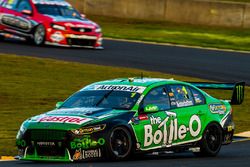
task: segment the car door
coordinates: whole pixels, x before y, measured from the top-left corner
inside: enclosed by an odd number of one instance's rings
[[[132,124],[131,124],[134,130],[137,141],[137,148],[141,150],[148,150],[162,147],[163,145],[167,145],[167,135],[168,137],[167,130],[168,125],[169,127],[170,120],[169,113],[167,112],[170,108],[170,104],[169,97],[168,95],[166,86],[160,86],[155,88],[154,88],[149,91],[142,101],[140,107],[139,115],[133,118],[132,120]],[[149,107],[147,112],[146,113],[145,108]],[[152,109],[152,112],[149,111]]]
[[[19,0],[7,0],[2,2],[2,7],[0,13],[1,11],[0,16],[0,20],[1,26],[2,24],[5,28],[5,30],[12,29],[15,27],[16,17],[15,19],[17,12],[15,10],[17,4]]]
[[[173,84],[168,87],[170,99],[171,111],[175,113],[177,115],[176,116],[170,124],[170,132],[169,132],[172,137],[170,138],[170,142],[172,146],[177,145],[193,142],[201,139],[202,134],[201,133],[203,128],[203,124],[201,124],[205,121],[206,117],[207,106],[205,104],[205,98],[198,90],[187,85],[181,84]]]
[[[26,33],[30,32],[32,27],[31,23],[32,17],[31,19],[32,11],[32,7],[29,0],[5,0],[7,1],[3,3],[2,13],[0,19],[2,24],[7,28],[4,29],[8,32],[15,33],[19,34]]]

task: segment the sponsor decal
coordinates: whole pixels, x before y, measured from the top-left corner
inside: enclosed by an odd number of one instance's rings
[[[91,25],[79,24],[66,23],[64,24],[66,27],[79,28],[87,28],[94,29],[95,27]]]
[[[102,153],[101,155],[101,150],[100,149],[97,149],[93,150],[83,150],[83,159],[96,158],[97,158],[101,157]]]
[[[193,105],[193,102],[188,100],[184,101],[177,101],[176,103],[177,107],[182,107],[189,106]]]
[[[73,156],[73,160],[81,160],[82,158],[82,154],[81,150],[76,150]]]
[[[141,95],[136,104],[137,105],[139,105],[143,99],[144,97],[144,95]]]
[[[56,145],[55,142],[37,142],[37,145],[42,146],[55,146]]]
[[[150,117],[150,122],[152,125],[156,124],[160,124],[161,122],[161,118],[160,117],[156,117],[156,118],[153,116]]]
[[[171,104],[171,106],[176,106],[178,104],[176,102],[172,101]]]
[[[56,32],[50,36],[50,38],[53,42],[57,42],[57,43],[65,39],[62,33],[60,32]]]
[[[227,131],[229,132],[233,131],[234,127],[231,125],[229,126],[227,126]]]
[[[80,150],[76,150],[73,156],[73,160],[80,160],[85,159],[98,158],[102,157],[101,149],[85,150],[78,149]]]
[[[85,136],[84,138],[80,139],[75,139],[74,141],[70,142],[70,148],[73,149],[86,149],[93,148],[99,146],[103,146],[105,144],[105,140],[104,138],[100,138],[96,140],[90,138],[90,136]]]
[[[175,101],[176,100],[173,96],[172,98],[171,96],[170,101]]]
[[[98,38],[95,36],[81,35],[67,34],[66,35],[67,38],[82,39],[86,39],[95,40]]]
[[[171,97],[175,96],[174,95],[174,93],[170,92],[169,95]]]
[[[21,139],[17,139],[16,141],[16,145],[22,147],[26,147],[27,145],[25,140]]]
[[[79,125],[89,121],[93,119],[88,118],[84,118],[73,116],[46,116],[44,117],[43,117],[37,120],[39,122],[44,122],[59,123],[77,124]]]
[[[241,85],[238,85],[236,88],[237,97],[237,101],[240,102],[243,100],[244,96],[245,95],[241,92],[243,92],[243,88],[245,88]]]
[[[159,107],[155,105],[147,105],[144,110],[144,111],[151,112],[159,111]]]
[[[198,136],[201,131],[201,122],[200,118],[196,115],[194,115],[190,118],[188,128],[184,125],[179,125],[178,127],[178,120],[177,118],[173,119],[169,119],[171,117],[167,117],[163,120],[159,117],[155,117],[157,118],[151,117],[150,120],[151,124],[149,125],[145,125],[144,128],[144,147],[147,147],[152,145],[153,144],[157,145],[161,143],[163,143],[163,145],[171,145],[173,141],[175,141],[179,139],[182,140],[186,137],[187,133],[190,133],[191,136],[194,137]],[[158,125],[158,129],[154,131],[152,125]],[[167,122],[170,120],[170,124],[168,128],[167,126]],[[194,128],[194,123],[198,127]]]
[[[78,129],[72,130],[70,131],[73,132],[75,135],[79,135],[90,134],[104,130],[106,126],[106,124],[100,124],[102,125],[98,125],[87,127],[83,127]]]
[[[12,27],[12,28],[22,30],[27,32],[28,31],[31,29],[31,24],[29,20],[23,18],[8,14],[2,14],[4,15],[0,15],[0,19],[2,24]]]
[[[85,30],[86,29],[82,28],[78,30],[81,32],[85,32]]]
[[[221,104],[211,104],[210,103],[209,108],[212,113],[219,114],[225,114],[226,110],[226,106]]]
[[[108,90],[123,91],[133,92],[142,93],[145,89],[146,88],[141,86],[137,86],[121,85],[95,85],[94,88],[94,90]]]
[[[201,98],[197,97],[194,97],[195,101],[195,102],[199,104],[199,103],[203,103],[202,102]]]
[[[147,114],[140,114],[138,117],[139,120],[148,120],[148,118]]]

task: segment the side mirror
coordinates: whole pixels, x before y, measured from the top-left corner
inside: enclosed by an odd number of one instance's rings
[[[83,18],[86,18],[86,15],[85,14],[81,14],[82,19]]]
[[[32,15],[32,11],[30,10],[22,10],[21,13],[27,15]]]
[[[159,107],[155,105],[151,104],[147,105],[144,107],[144,112],[148,113],[149,112],[158,112],[159,111]]]
[[[56,105],[57,110],[59,108],[63,105],[64,102],[57,102]]]

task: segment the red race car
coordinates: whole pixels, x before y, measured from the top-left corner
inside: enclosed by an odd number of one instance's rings
[[[0,39],[11,36],[25,38],[27,41],[32,42],[37,45],[49,44],[63,46],[90,47],[98,49],[102,49],[102,36],[101,27],[94,22],[87,19],[75,9],[67,2],[63,0],[0,0]]]

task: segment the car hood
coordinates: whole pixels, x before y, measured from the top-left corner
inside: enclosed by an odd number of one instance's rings
[[[56,109],[46,113],[31,118],[27,120],[24,124],[27,129],[57,129],[68,130],[81,127],[85,125],[87,125],[99,122],[109,118],[117,116],[121,114],[128,113],[130,112],[126,110],[118,110],[99,108],[72,108],[70,109]]]
[[[61,16],[57,16],[47,15],[49,17],[53,20],[54,24],[55,23],[69,27],[77,27],[90,28],[94,28],[98,26],[96,23],[85,18],[83,19],[73,18],[69,18]]]

